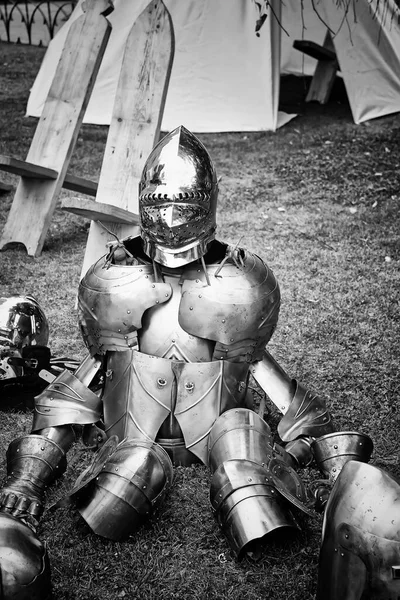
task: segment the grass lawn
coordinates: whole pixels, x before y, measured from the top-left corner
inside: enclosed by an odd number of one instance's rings
[[[291,375],[326,399],[338,429],[363,431],[371,436],[375,446],[371,462],[400,478],[399,391],[400,278],[399,274],[400,120],[398,114],[358,126],[353,123],[343,86],[338,80],[328,105],[304,104],[305,81],[289,78],[282,85],[282,104],[301,114],[277,133],[266,132],[199,135],[214,159],[221,184],[218,237],[236,245],[237,241],[263,257],[273,270],[281,285],[282,307],[278,328],[267,348]],[[47,541],[51,561],[55,600],[145,599],[172,600],[311,600],[315,594],[322,517],[299,517],[303,530],[295,539],[268,544],[260,561],[235,560],[212,515],[208,498],[209,476],[206,467],[176,468],[174,487],[157,515],[126,543],[113,543],[94,536],[76,511],[64,509],[44,514],[38,535]],[[49,319],[51,354],[81,358],[86,354],[77,326],[75,300],[89,222],[56,209],[41,257],[33,259],[21,248],[0,253],[0,295],[35,294]],[[29,90],[43,57],[44,49],[0,43],[0,153],[25,159],[37,120],[23,117]],[[98,179],[107,131],[105,127],[83,126],[70,165],[71,173]],[[72,484],[93,455],[79,441],[71,452],[68,473],[48,493],[49,503],[59,498]],[[0,448],[2,458],[11,439],[31,430],[31,413],[1,413]],[[13,193],[0,197],[0,230],[5,224]],[[265,417],[275,432],[279,416],[272,406]],[[1,172],[0,180],[15,184],[18,178]],[[5,459],[0,460],[0,476],[5,475]],[[311,468],[306,477],[320,477]]]

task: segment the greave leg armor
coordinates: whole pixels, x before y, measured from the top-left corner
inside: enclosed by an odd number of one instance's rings
[[[105,460],[101,451],[88,470],[89,476],[77,486],[71,495],[79,512],[94,533],[103,537],[116,541],[124,540],[137,530],[144,521],[148,519],[160,504],[172,483],[173,477],[172,463],[167,453],[161,446],[154,442],[136,439],[127,439],[120,443],[112,454]]]
[[[209,464],[212,474],[210,498],[215,515],[232,548],[237,555],[241,556],[272,532],[280,529],[291,530],[300,529],[290,509],[289,503],[309,514],[307,493],[303,484],[289,464],[291,461],[283,449],[273,445],[269,426],[255,412],[242,408],[228,410],[219,417],[211,429],[209,439]]]

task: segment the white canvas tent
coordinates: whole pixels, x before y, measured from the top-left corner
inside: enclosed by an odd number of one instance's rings
[[[317,62],[292,48],[294,39],[306,39],[322,44],[328,26],[333,32],[333,39],[355,123],[400,111],[400,27],[392,17],[395,11],[394,0],[388,0],[386,16],[379,13],[373,16],[373,10],[378,0],[356,0],[356,13],[337,6],[336,0],[313,0],[319,14],[314,11],[310,0],[273,0],[273,10],[281,24],[270,14],[263,26],[259,37],[255,36],[256,6],[251,0],[164,0],[173,20],[176,40],[175,56],[162,126],[167,131],[181,124],[196,132],[276,130],[293,117],[278,111],[280,73],[312,74]],[[115,11],[109,16],[113,29],[91,99],[83,122],[99,124],[109,124],[125,40],[134,22],[149,0],[114,0]],[[70,24],[82,13],[80,2],[71,17],[50,44],[30,94],[26,112],[31,116],[40,116]]]

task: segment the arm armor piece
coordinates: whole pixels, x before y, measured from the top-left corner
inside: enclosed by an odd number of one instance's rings
[[[80,424],[82,425],[99,421],[101,414],[101,399],[93,392],[72,373],[65,369],[40,395],[35,398],[35,409],[32,432],[45,428],[67,424]]]
[[[302,385],[297,383],[295,393],[289,408],[278,424],[278,432],[282,440],[285,442],[291,441],[300,436],[310,436],[316,438],[331,432],[334,430],[331,418],[324,401],[307,390]]]
[[[78,298],[79,320],[84,341],[92,355],[98,354],[103,355],[109,350],[117,351],[137,347],[137,332],[142,326],[142,318],[145,311],[151,307],[169,300],[172,292],[171,285],[156,281],[152,265],[116,265],[112,264],[105,268],[105,256],[90,268],[79,285]]]
[[[14,440],[10,445],[7,451],[7,482],[0,495],[0,511],[18,517],[35,528],[44,508],[44,494],[46,487],[52,483],[66,471],[66,452],[71,445],[75,437],[71,427],[61,427],[46,430],[44,435],[29,434]]]
[[[368,463],[373,450],[373,442],[369,436],[361,433],[353,432],[339,432],[326,435],[312,442],[311,448],[314,454],[315,461],[322,472],[328,477],[331,482],[335,481],[344,465],[347,461],[352,460]]]
[[[278,426],[278,432],[283,442],[290,442],[300,436],[311,437],[318,437],[330,433],[334,430],[330,415],[326,408],[325,402],[311,393],[295,380],[290,378],[275,360],[268,351],[264,350],[262,359],[251,366],[251,373],[268,397],[284,415]]]
[[[307,514],[313,515],[310,507],[314,501],[310,500],[307,490],[295,471],[289,465],[285,451],[278,446],[273,446],[270,428],[257,414],[250,410],[240,408],[226,411],[215,422],[209,436],[209,464],[212,474],[210,497],[214,512],[234,551],[239,555],[245,552],[250,542],[262,538],[272,531],[282,527],[299,528],[284,498]]]
[[[166,451],[156,443],[143,440],[123,440],[104,462],[104,454],[109,446],[117,436],[112,436],[101,449],[84,477],[80,476],[75,489],[71,491],[70,496],[75,503],[78,511],[95,534],[116,541],[125,540],[140,527],[143,522],[157,509],[171,485],[173,478],[173,468],[172,463]],[[57,506],[64,506],[61,502]]]
[[[230,261],[207,265],[207,273],[198,271],[197,265],[191,265],[185,270],[179,319],[179,323],[184,330],[192,335],[217,342],[213,360],[226,359],[241,362],[252,363],[262,357],[264,348],[270,339],[276,327],[280,306],[280,290],[274,275],[267,265],[256,255],[245,250],[239,249],[240,264]]]
[[[334,600],[372,598],[376,600],[397,600],[400,596],[400,485],[394,478],[379,468],[356,461],[350,460],[343,467],[328,500],[324,516],[322,543],[320,553],[317,591],[316,600]]]

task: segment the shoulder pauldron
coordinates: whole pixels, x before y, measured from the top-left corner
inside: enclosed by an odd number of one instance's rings
[[[154,276],[152,265],[110,265],[105,269],[105,261],[103,257],[91,267],[81,282],[79,288],[78,297],[79,319],[83,337],[86,344],[92,354],[103,354],[109,350],[125,350],[136,345],[137,331],[142,325],[142,316],[147,309],[159,303],[166,302],[171,296],[172,290],[169,284],[156,282]]]
[[[264,262],[256,255],[240,249],[237,253],[241,261],[228,258],[220,264],[207,265],[207,274],[202,270],[191,266],[185,271],[179,320],[182,327],[192,335],[216,341],[221,356],[215,358],[222,358],[224,353],[234,346],[238,353],[246,354],[244,360],[251,362],[259,359],[276,326],[280,304],[280,293],[278,284],[272,272]]]

